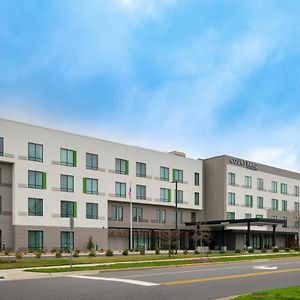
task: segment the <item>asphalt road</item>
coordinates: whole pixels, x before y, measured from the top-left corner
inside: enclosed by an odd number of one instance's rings
[[[211,264],[172,268],[164,268],[147,270],[125,271],[95,273],[83,276],[78,275],[41,279],[10,281],[0,280],[0,300],[35,299],[51,300],[68,299],[78,300],[83,299],[140,299],[144,300],[163,299],[184,299],[189,300],[196,299],[207,300],[242,294],[264,289],[276,288],[300,285],[300,258],[282,259],[220,264]]]

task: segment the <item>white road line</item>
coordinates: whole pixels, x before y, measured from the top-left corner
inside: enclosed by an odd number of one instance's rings
[[[255,266],[252,268],[262,270],[275,270],[279,267],[275,266],[273,267],[269,266]]]
[[[81,279],[95,280],[106,281],[120,282],[125,283],[137,285],[150,287],[151,286],[156,286],[160,284],[148,282],[135,280],[126,279],[116,278],[99,277],[87,276],[82,276],[70,275],[72,276],[67,276],[69,277]]]

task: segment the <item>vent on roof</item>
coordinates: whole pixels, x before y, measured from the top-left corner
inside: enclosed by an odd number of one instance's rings
[[[168,153],[172,154],[182,157],[186,157],[186,154],[183,152],[176,151],[172,151]]]

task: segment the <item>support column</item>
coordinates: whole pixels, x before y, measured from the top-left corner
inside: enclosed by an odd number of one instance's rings
[[[275,247],[276,245],[276,226],[274,223],[273,227],[272,240],[272,247]]]
[[[225,244],[225,228],[223,225],[222,236],[222,246],[224,250]]]
[[[250,247],[251,234],[250,227],[250,223],[248,220],[247,224],[247,228],[246,241],[246,249],[247,251],[248,247]]]
[[[263,243],[262,234],[260,231],[259,240],[260,246],[259,248],[261,251],[263,247]]]

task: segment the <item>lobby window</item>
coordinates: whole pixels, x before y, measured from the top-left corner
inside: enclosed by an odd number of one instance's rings
[[[271,183],[271,192],[276,193],[277,193],[277,182],[273,181]]]
[[[115,173],[119,174],[128,175],[129,173],[129,161],[127,160],[116,158],[115,161]]]
[[[194,205],[198,205],[196,206],[200,205],[200,196],[199,192],[195,192],[194,195]]]
[[[112,220],[115,221],[123,221],[123,206],[117,205],[113,205],[112,208]]]
[[[287,217],[282,217],[282,219],[286,221],[286,222],[287,223],[282,225],[283,228],[287,228],[287,224],[288,220]]]
[[[199,173],[194,173],[194,180],[195,186],[199,186],[200,184],[200,177]]]
[[[278,211],[278,199],[272,199],[271,202],[271,209],[275,211]]]
[[[28,215],[31,216],[43,216],[43,199],[37,198],[28,198]]]
[[[28,143],[28,160],[34,161],[43,162],[43,145],[39,144],[32,143]]]
[[[191,212],[191,222],[196,222],[196,212]]]
[[[132,212],[133,222],[143,222],[143,208],[139,207],[135,207],[131,208],[134,210]]]
[[[60,190],[66,192],[74,192],[74,176],[68,175],[66,175],[62,174],[60,180],[60,184],[61,186]]]
[[[251,217],[251,213],[245,213],[245,219],[250,219]]]
[[[70,231],[62,231],[60,234],[61,250],[65,251],[69,251],[70,249],[74,249],[74,232],[72,232],[72,237]]]
[[[83,178],[83,193],[89,194],[98,195],[98,179],[87,178]]]
[[[46,173],[44,173],[39,171],[35,171],[29,170],[28,173],[28,186],[29,188],[42,189],[46,189]]]
[[[62,148],[60,150],[60,161],[61,165],[75,167],[77,166],[77,152],[73,150]]]
[[[145,200],[146,200],[146,186],[144,185],[136,185],[136,199]]]
[[[161,165],[160,170],[160,180],[165,181],[169,181],[169,168],[165,167],[162,167]]]
[[[86,218],[89,219],[98,219],[98,204],[96,203],[86,203]]]
[[[35,231],[32,230],[28,231],[28,250],[30,251],[34,251],[43,250],[43,231]]]
[[[183,171],[178,169],[173,169],[173,179],[174,183],[176,181],[180,183],[184,182],[183,181]]]
[[[87,153],[86,154],[86,168],[92,170],[98,170],[98,156],[97,154]]]
[[[233,206],[235,206],[235,193],[233,193],[229,192],[228,195],[228,205]]]
[[[299,197],[299,186],[294,186],[294,196]]]
[[[263,197],[258,196],[257,199],[257,208],[262,209],[264,208],[264,201]]]
[[[2,137],[0,137],[0,156],[3,156],[4,154],[4,138]]]
[[[287,184],[283,183],[281,183],[281,194],[285,194],[286,196],[288,189],[287,188]]]
[[[245,206],[248,207],[253,207],[253,196],[249,195],[245,195]]]
[[[117,197],[126,198],[126,184],[127,183],[117,182],[115,184],[115,196]]]
[[[233,173],[229,172],[228,175],[228,185],[235,186],[236,184],[236,178],[235,173]]]
[[[261,192],[264,188],[264,184],[263,179],[259,178],[257,178],[257,190],[261,190]]]
[[[146,164],[141,162],[136,162],[136,176],[139,177],[146,177]]]
[[[160,188],[160,201],[163,202],[171,202],[171,190],[166,188]]]
[[[252,177],[248,176],[245,176],[245,188],[251,189],[252,187]]]
[[[259,214],[258,215],[257,213],[256,218],[262,219],[263,217],[263,215]]]
[[[287,211],[287,201],[286,200],[282,200],[282,211]]]
[[[77,203],[73,201],[61,201],[61,217],[64,218],[69,218],[73,216],[75,219],[77,216]]]
[[[178,204],[182,204],[183,202],[183,191],[181,190],[177,190],[177,202]],[[176,189],[175,192],[176,194]]]
[[[235,212],[227,212],[227,220],[234,220],[235,218]]]
[[[295,212],[299,213],[300,211],[299,207],[300,208],[299,202],[294,202],[294,212]]]
[[[294,226],[295,228],[299,228],[300,226],[299,218],[295,218],[294,222]]]

